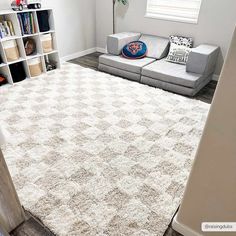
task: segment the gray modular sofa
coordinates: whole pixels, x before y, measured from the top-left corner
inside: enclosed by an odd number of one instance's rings
[[[165,58],[168,54],[169,50],[169,39],[161,37],[129,32],[121,33],[108,36],[107,41],[107,48],[108,54],[101,55],[99,58],[99,70],[122,77],[166,90],[177,93],[189,96],[193,96],[199,92],[206,84],[210,82],[214,73],[219,51],[219,47],[204,44],[192,49],[191,51],[186,65],[183,65],[167,62]],[[137,59],[133,60],[125,58],[121,55],[122,49],[127,43],[138,40],[145,42],[148,48],[148,52],[146,57],[142,59]]]

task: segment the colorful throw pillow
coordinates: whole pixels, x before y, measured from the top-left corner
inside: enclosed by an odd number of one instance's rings
[[[193,39],[189,37],[175,36],[173,35],[169,37],[170,41],[170,43],[175,43],[173,44],[185,46],[191,48],[193,47]]]
[[[125,46],[124,47],[122,51],[122,55],[126,58],[131,59],[140,59],[145,57],[147,53],[147,47],[145,43],[141,41],[135,41],[131,42]]]
[[[170,50],[168,56],[167,55],[166,61],[168,61],[174,63],[181,64],[185,65],[187,62],[189,55],[189,54],[191,51],[192,50],[188,47],[182,45],[178,45],[173,43],[171,43]]]

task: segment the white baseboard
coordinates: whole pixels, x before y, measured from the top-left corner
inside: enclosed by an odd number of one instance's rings
[[[67,61],[80,57],[84,56],[88,54],[96,52],[96,48],[90,48],[92,49],[88,49],[83,51],[78,52],[62,57],[61,60],[63,62]]]
[[[174,217],[172,224],[173,229],[184,236],[202,236],[204,235],[197,233],[199,232],[194,231],[188,227],[184,225],[179,222],[178,222],[177,218],[178,214]]]
[[[96,47],[96,51],[102,53],[107,53],[107,50],[104,48]]]
[[[218,81],[219,79],[219,75],[214,74],[212,80],[214,81]]]
[[[96,47],[95,48],[91,48],[83,51],[78,52],[65,56],[61,58],[61,62],[63,62],[75,59],[76,58],[84,56],[88,54],[90,54],[96,52],[105,53],[108,51],[104,48]]]

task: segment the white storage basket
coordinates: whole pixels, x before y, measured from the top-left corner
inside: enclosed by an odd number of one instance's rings
[[[35,58],[30,60],[29,59],[28,63],[31,77],[33,77],[41,75],[43,71],[42,69],[42,65],[41,60],[40,58]]]
[[[52,36],[49,32],[49,34],[44,34],[40,36],[41,41],[43,50],[44,53],[48,53],[52,51],[53,51],[53,43]]]
[[[19,52],[18,47],[16,41],[17,40],[7,40],[9,41],[4,41],[2,42],[3,48],[5,52],[6,57],[8,62],[10,62],[18,60],[20,56],[19,57]]]

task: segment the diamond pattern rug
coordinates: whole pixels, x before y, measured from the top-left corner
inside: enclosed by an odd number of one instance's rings
[[[81,235],[92,236],[124,235],[141,236],[162,236],[180,202],[196,149],[199,142],[208,111],[209,105],[199,101],[187,98],[113,76],[74,65],[65,63],[60,71],[34,79],[24,81],[8,88],[0,88],[0,114],[1,124],[11,135],[9,142],[3,150],[19,196],[23,205],[42,220],[46,225],[58,235],[67,236]]]

